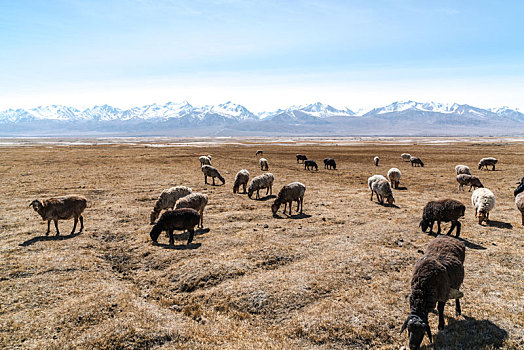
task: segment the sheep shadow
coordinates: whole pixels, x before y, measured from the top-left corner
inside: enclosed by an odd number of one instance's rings
[[[285,213],[283,214],[286,216],[281,216],[277,214],[274,214],[273,217],[277,219],[293,219],[295,220],[300,219],[304,219],[312,217],[312,215],[301,213],[289,215]]]
[[[396,190],[403,191],[409,190],[408,189],[408,188],[404,186],[398,186],[400,187],[396,188]]]
[[[174,245],[172,246],[168,244],[164,243],[155,243],[154,241],[153,245],[156,246],[160,247],[164,249],[173,250],[191,250],[198,249],[201,245],[201,243],[190,243],[188,246],[187,244],[183,245]]]
[[[254,199],[257,201],[265,201],[278,197],[275,195],[266,195],[265,197],[261,197],[258,199]]]
[[[461,237],[457,237],[453,235],[453,232],[452,235],[448,235],[464,243],[466,247],[467,248],[477,250],[486,250],[487,248],[483,246],[469,241]],[[440,235],[435,232],[429,233],[428,231],[428,235],[435,237],[439,236]]]
[[[37,236],[30,239],[24,242],[19,244],[19,246],[29,246],[38,242],[47,241],[61,241],[71,239],[76,237],[83,233],[81,232],[77,232],[72,234],[67,235],[63,235],[55,236],[57,235],[49,236]]]
[[[509,223],[493,220],[489,220],[486,222],[486,226],[490,227],[494,227],[504,229],[512,229],[513,227],[511,223]]]
[[[472,349],[495,348],[501,347],[508,335],[507,331],[501,328],[489,320],[477,320],[471,317],[463,316],[463,319],[457,319],[450,318],[449,323],[446,327],[435,335],[433,346],[426,346],[425,349]]]

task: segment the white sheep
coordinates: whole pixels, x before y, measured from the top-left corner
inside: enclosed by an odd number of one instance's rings
[[[486,188],[477,188],[472,194],[472,204],[475,209],[475,217],[479,219],[479,224],[482,224],[483,221],[489,221],[489,212],[494,208],[495,204],[495,196],[492,191]]]
[[[392,185],[395,189],[397,189],[399,185],[401,176],[401,172],[399,169],[395,168],[392,168],[388,171],[387,175]]]
[[[522,221],[522,225],[524,225],[524,192],[520,193],[515,197],[515,203],[517,207],[517,208],[521,213]]]
[[[490,157],[486,157],[488,158],[483,158],[479,161],[478,168],[480,171],[484,166],[488,171],[488,166],[492,166],[492,171],[495,171],[495,166],[498,161],[496,158]]]
[[[464,165],[457,165],[456,164],[455,169],[457,175],[464,174],[466,174],[471,175],[470,168],[468,166]]]
[[[200,156],[199,159],[201,166],[201,167],[205,165],[211,165],[211,156],[207,155],[209,156]]]
[[[375,156],[374,159],[374,165],[377,166],[379,165],[379,160],[381,159],[377,156]]]
[[[242,169],[236,174],[233,189],[233,193],[238,193],[239,191],[240,186],[242,185],[244,190],[244,193],[246,193],[246,187],[249,181],[250,174],[249,174],[248,170],[244,169]]]
[[[403,153],[401,156],[402,160],[406,162],[409,162],[411,158],[411,155],[408,153]]]
[[[185,186],[175,186],[162,191],[158,199],[155,204],[154,208],[150,215],[151,222],[149,223],[154,224],[159,215],[162,210],[167,209],[173,209],[178,199],[188,195],[192,193],[192,189]]]
[[[200,216],[200,227],[204,228],[203,227],[203,212],[208,202],[208,196],[205,194],[194,192],[177,200],[175,205],[175,209],[188,208],[194,209],[199,212]]]
[[[259,160],[260,166],[262,171],[268,171],[269,168],[267,159],[263,158],[260,158]]]
[[[387,180],[380,180],[372,183],[372,191],[375,193],[380,204],[384,204],[384,199],[386,199],[389,205],[393,205],[393,204],[395,200],[394,200],[390,184]]]
[[[274,177],[272,173],[266,173],[261,175],[254,177],[251,181],[248,188],[248,197],[251,198],[253,193],[256,191],[256,199],[260,199],[259,192],[260,189],[267,188],[266,195],[272,194],[272,186],[274,181]]]
[[[382,180],[387,181],[387,180],[384,176],[380,175],[374,175],[368,178],[368,186],[371,192],[371,196],[370,200],[372,201],[373,195],[372,184],[377,181]]]

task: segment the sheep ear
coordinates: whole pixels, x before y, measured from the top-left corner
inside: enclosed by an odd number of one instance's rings
[[[427,323],[426,326],[426,330],[430,343],[432,343],[432,336],[430,327]]]

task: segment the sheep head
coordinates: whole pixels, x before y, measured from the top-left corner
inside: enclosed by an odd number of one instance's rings
[[[43,209],[43,205],[38,199],[34,199],[29,205],[31,207],[36,211],[38,212],[42,207]]]
[[[392,206],[393,205],[395,201],[393,195],[391,194],[389,195],[385,198],[388,204],[388,205]]]
[[[251,200],[251,198],[254,192],[254,190],[250,187],[248,190],[248,196]]]
[[[477,215],[478,221],[479,219],[479,224],[482,224],[483,221],[485,221],[487,222],[488,213],[483,211],[478,211]]]
[[[272,205],[271,208],[273,215],[277,215],[275,214],[277,213],[279,209],[281,204],[279,200],[278,201],[278,197]]]
[[[157,240],[162,231],[162,227],[158,223],[154,225],[150,233],[150,236],[154,243],[157,243]]]
[[[419,224],[419,227],[421,227],[422,231],[425,233],[429,227],[429,222],[423,219],[422,219]]]
[[[407,327],[409,336],[409,346],[411,350],[416,350],[420,349],[420,345],[426,332],[431,343],[432,341],[432,336],[430,328],[428,324],[419,316],[414,314],[410,314],[404,323],[401,329],[401,334]]]

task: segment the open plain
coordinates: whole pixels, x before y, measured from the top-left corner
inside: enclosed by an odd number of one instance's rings
[[[448,197],[458,199],[466,205],[461,237],[467,245],[461,317],[455,317],[453,303],[447,302],[445,330],[437,331],[437,314],[429,314],[435,343],[423,342],[426,349],[523,349],[524,345],[524,231],[512,192],[524,173],[524,143],[511,140],[475,140],[425,143],[418,139],[400,143],[394,140],[351,142],[293,141],[263,143],[259,140],[175,145],[159,141],[124,143],[66,144],[29,142],[0,147],[0,348],[208,349],[396,349],[407,345],[407,335],[398,333],[409,311],[410,280],[413,267],[432,237],[418,228],[423,206],[430,200]],[[204,216],[204,230],[198,231],[192,244],[186,247],[187,236],[178,231],[174,247],[167,246],[168,238],[161,234],[158,245],[151,244],[149,214],[161,190],[176,185],[185,185],[210,197]],[[244,194],[232,194],[233,179],[238,169],[248,169],[252,177],[261,174],[255,151],[261,148],[275,177],[274,196],[284,184],[299,180],[306,185],[303,215],[272,216],[270,206],[274,199],[252,200]],[[60,221],[61,236],[44,235],[47,225],[28,205],[32,199],[77,193],[88,198],[84,233],[71,235],[72,220]],[[480,225],[474,217],[470,191],[459,192],[454,166],[465,163],[496,196],[497,201],[488,224]],[[399,189],[393,191],[396,207],[383,206],[371,200],[366,178],[374,174],[385,175],[392,166],[403,171]],[[225,186],[205,185],[198,157],[207,153],[226,180]],[[318,162],[320,171],[306,171],[294,158],[298,152]],[[477,171],[478,159],[491,156],[499,159],[496,171]],[[423,159],[425,167],[412,167],[399,156],[405,152]],[[325,170],[321,159],[335,157],[338,170]],[[373,156],[381,156],[378,168],[373,165]]]

